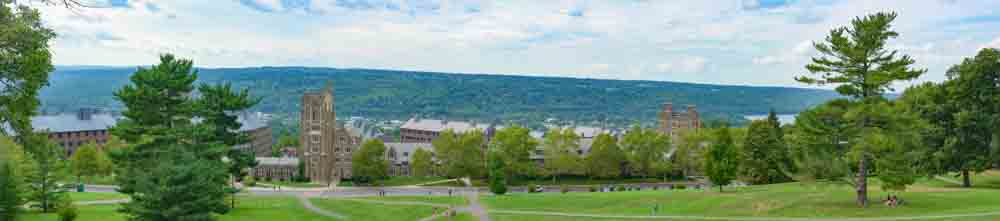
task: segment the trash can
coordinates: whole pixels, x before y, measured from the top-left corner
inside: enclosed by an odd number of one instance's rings
[[[85,188],[84,184],[80,183],[82,184],[78,184],[77,187],[77,192],[85,192]]]

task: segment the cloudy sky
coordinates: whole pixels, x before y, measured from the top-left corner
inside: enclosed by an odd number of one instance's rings
[[[853,17],[890,9],[901,14],[894,24],[901,37],[892,41],[891,47],[913,56],[918,66],[930,70],[920,81],[941,81],[947,67],[985,47],[1000,47],[1000,1],[990,0],[795,0],[635,1],[618,0],[598,1],[514,0],[504,1],[304,0],[83,0],[102,7],[71,11],[64,8],[38,5],[47,24],[60,34],[52,45],[55,63],[61,65],[148,65],[157,61],[156,54],[169,52],[195,60],[196,65],[206,67],[303,66],[394,69],[430,71],[673,81],[732,84],[800,86],[792,77],[805,73],[803,66],[815,52],[810,42],[822,40],[831,28],[846,25]]]

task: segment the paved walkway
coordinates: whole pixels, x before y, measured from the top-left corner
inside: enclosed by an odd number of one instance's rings
[[[462,209],[462,211],[468,212],[479,218],[480,221],[489,221],[490,219],[486,210],[482,206],[479,201],[478,197],[479,195],[478,190],[467,191],[466,193],[469,203],[468,207]]]
[[[342,215],[332,212],[319,208],[312,204],[310,200],[305,196],[300,195],[298,197],[302,205],[307,209],[317,214],[328,217],[336,219],[342,220],[346,219],[346,217]]]
[[[919,216],[891,217],[853,218],[803,218],[781,217],[721,217],[699,216],[672,216],[668,215],[662,216],[645,216],[623,215],[607,215],[595,214],[573,213],[508,210],[489,210],[490,213],[501,214],[547,216],[574,217],[583,218],[629,219],[643,219],[684,220],[712,220],[735,221],[893,221],[916,220],[947,219],[995,216],[1000,216],[1000,212],[992,212],[965,214],[937,215]]]
[[[79,205],[99,205],[112,204],[116,204],[125,203],[131,201],[128,199],[115,199],[113,200],[107,200],[87,201],[80,201],[74,202],[74,204]]]

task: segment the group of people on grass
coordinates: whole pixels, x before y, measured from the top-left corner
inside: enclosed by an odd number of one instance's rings
[[[884,202],[885,205],[891,207],[896,207],[902,205],[903,203],[902,199],[899,199],[896,195],[892,195],[890,194]]]

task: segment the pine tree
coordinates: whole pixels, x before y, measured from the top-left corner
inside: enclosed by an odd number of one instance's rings
[[[225,199],[229,192],[229,165],[222,160],[232,147],[226,144],[233,142],[219,135],[221,128],[232,128],[222,120],[212,120],[209,115],[214,111],[192,96],[197,75],[190,60],[176,59],[172,54],[161,55],[160,64],[147,68],[140,68],[131,77],[132,83],[115,92],[115,97],[127,107],[123,114],[124,118],[112,129],[112,134],[124,140],[129,146],[113,153],[112,157],[118,167],[116,179],[120,192],[130,196],[131,201],[123,204],[119,211],[124,213],[131,221],[215,220],[214,215],[230,211]],[[202,121],[196,121],[194,117],[200,117]]]
[[[897,18],[897,13],[886,13],[883,12],[853,19],[850,27],[842,27],[831,30],[825,43],[814,43],[815,48],[820,52],[821,56],[813,58],[811,64],[806,65],[807,70],[818,77],[800,76],[795,80],[808,84],[822,85],[833,84],[838,85],[836,89],[839,93],[860,101],[862,105],[871,106],[884,101],[883,95],[888,91],[892,91],[892,84],[898,81],[915,79],[927,71],[925,70],[911,69],[914,60],[907,55],[901,55],[895,50],[886,49],[887,40],[898,37],[899,34],[891,29],[891,23]],[[863,207],[868,204],[867,191],[867,180],[871,153],[865,150],[871,148],[852,145],[858,148],[856,193],[857,191],[857,204]],[[867,130],[874,126],[872,120],[862,115],[859,124],[862,129]]]
[[[736,178],[739,158],[733,139],[728,127],[724,126],[716,131],[715,140],[706,154],[705,167],[706,174],[711,182],[719,187],[720,193],[723,189],[723,186],[728,185]]]
[[[62,148],[48,140],[46,136],[38,134],[31,134],[27,139],[28,145],[32,146],[32,151],[28,154],[33,160],[34,164],[31,170],[26,173],[27,180],[30,184],[28,190],[28,199],[37,203],[33,206],[41,209],[43,213],[53,212],[57,201],[66,194],[70,185],[62,185],[61,182],[65,180],[66,165],[64,161],[59,158],[63,155]]]

